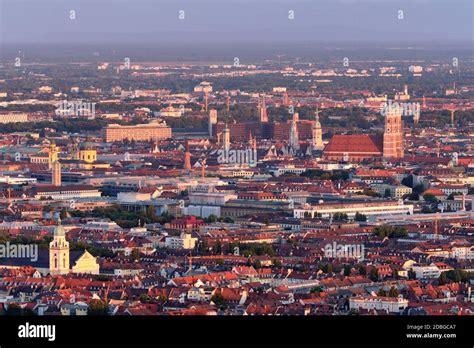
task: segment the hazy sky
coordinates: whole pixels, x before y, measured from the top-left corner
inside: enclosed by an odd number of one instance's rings
[[[353,41],[403,42],[408,41],[432,41],[445,43],[459,41],[473,41],[474,0],[468,0],[0,0],[0,40],[4,43],[45,42],[49,43],[62,42],[70,43],[85,42],[151,42],[248,41],[314,41],[318,42]],[[184,10],[184,20],[179,19],[179,10]],[[70,10],[74,10],[76,18],[70,19]],[[290,10],[294,11],[294,19],[288,19]],[[399,10],[403,10],[403,19],[398,19]]]

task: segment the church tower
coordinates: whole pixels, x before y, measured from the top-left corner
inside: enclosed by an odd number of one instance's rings
[[[66,274],[70,272],[69,263],[69,244],[66,239],[64,227],[61,225],[61,221],[59,219],[58,225],[55,229],[53,239],[50,243],[49,248],[49,266],[50,274],[55,275],[62,274]]]
[[[265,99],[265,95],[263,95],[261,105],[259,101],[259,104],[258,108],[259,110],[260,123],[264,123],[268,122],[268,117],[266,105]]]
[[[51,170],[53,166],[53,163],[57,161],[58,159],[58,150],[57,146],[53,143],[51,143],[49,148],[48,159],[48,169],[50,169]]]
[[[218,119],[218,117],[217,110],[213,109],[212,108],[209,112],[208,123],[208,128],[209,136],[212,137],[213,125],[217,123]]]
[[[222,138],[223,143],[224,151],[227,151],[226,152],[230,150],[230,128],[229,130],[227,123],[224,128],[222,134],[223,140]]]
[[[188,171],[191,170],[191,155],[189,147],[189,143],[187,139],[186,138],[185,145],[184,162],[183,168]]]
[[[57,187],[61,186],[61,165],[59,161],[55,161],[52,165],[52,184]]]
[[[71,145],[71,149],[70,151],[71,155],[71,159],[75,160],[79,160],[80,159],[79,152],[79,142],[76,137],[76,139],[74,139]]]
[[[293,150],[294,151],[299,150],[299,137],[298,132],[297,123],[299,119],[299,114],[294,112],[293,117],[291,124],[289,136],[289,145]]]
[[[312,127],[312,145],[314,150],[322,150],[324,146],[323,147],[322,136],[322,129],[321,124],[319,118],[319,110],[316,110],[316,117]]]
[[[404,138],[403,134],[402,111],[400,108],[389,107],[386,113],[385,126],[383,138],[383,158],[402,158],[404,155]]]

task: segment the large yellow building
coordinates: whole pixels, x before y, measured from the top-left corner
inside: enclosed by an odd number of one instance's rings
[[[97,161],[97,152],[93,145],[92,144],[87,142],[81,145],[80,145],[76,142],[74,142],[71,149],[71,155],[72,159],[77,160],[79,160],[88,163],[93,163]]]
[[[171,138],[172,134],[171,128],[164,123],[152,122],[151,123],[126,126],[122,126],[117,124],[111,124],[104,128],[104,140],[107,142],[111,142],[128,140],[143,141],[158,140]]]
[[[81,149],[79,152],[79,160],[83,161],[87,163],[91,163],[96,162],[97,158],[97,151],[94,149],[89,149],[85,148],[87,149]]]

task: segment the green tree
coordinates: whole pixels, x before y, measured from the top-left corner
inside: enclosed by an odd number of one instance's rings
[[[12,316],[28,316],[35,315],[36,313],[30,309],[26,309],[21,307],[17,304],[16,303],[12,303],[8,305],[8,309],[5,311],[5,315]]]
[[[367,216],[363,214],[361,214],[358,212],[356,212],[355,219],[355,221],[362,222],[366,222],[367,220]]]
[[[391,238],[397,238],[406,237],[408,234],[407,229],[404,227],[384,225],[383,225],[381,226],[377,226],[373,229],[373,233],[378,236],[382,238],[388,237]]]
[[[130,254],[130,260],[133,261],[138,261],[140,258],[140,252],[138,248],[133,248]]]
[[[345,213],[338,213],[340,212],[333,214],[333,219],[336,221],[344,221],[348,219],[348,215]]]
[[[457,283],[461,282],[462,279],[461,274],[459,270],[454,270],[449,272],[449,278],[453,280],[453,281]]]
[[[151,301],[151,297],[149,295],[145,294],[141,294],[139,298],[140,302],[143,303],[149,303]]]
[[[322,291],[323,293],[323,288],[321,286],[317,286],[313,288],[310,291],[310,293],[313,293],[319,295]]]
[[[60,218],[61,220],[65,220],[68,216],[68,214],[66,210],[64,209],[63,208],[60,212]]]
[[[227,303],[224,298],[221,294],[216,294],[211,297],[211,301],[220,309],[222,310],[226,308],[227,308]]]
[[[373,191],[375,190],[369,189],[367,189],[367,188],[363,190],[362,195],[364,195],[372,197],[381,197],[381,195],[377,192]]]
[[[438,200],[433,194],[429,193],[428,193],[423,195],[424,200],[429,203],[438,203]]]
[[[218,240],[215,245],[214,247],[215,251],[215,253],[220,254],[222,253],[222,242],[221,244],[220,240]]]
[[[446,272],[442,272],[439,277],[439,283],[440,285],[444,285],[448,283],[449,281],[448,277],[447,276]]]
[[[254,267],[257,269],[262,268],[262,265],[260,260],[256,260],[254,264]]]
[[[403,179],[402,179],[401,183],[406,186],[409,187],[413,188],[413,175],[410,175],[408,176]]]
[[[369,279],[370,279],[375,282],[377,282],[379,278],[378,271],[375,267],[372,267],[369,274]]]
[[[282,266],[282,262],[278,259],[273,259],[272,262],[274,267],[277,268],[281,268]]]
[[[218,217],[215,215],[213,214],[211,214],[206,218],[203,220],[207,223],[213,223],[217,221],[218,221]]]
[[[423,185],[424,184],[419,184],[413,187],[413,191],[412,192],[419,194],[421,194],[425,189]]]
[[[153,220],[156,216],[155,209],[153,205],[149,205],[148,207],[147,205],[146,213],[146,217],[151,220]]]
[[[393,286],[392,286],[389,291],[388,296],[391,297],[397,297],[399,296],[399,292],[397,288]]]
[[[90,301],[88,311],[88,315],[107,315],[109,314],[108,307],[107,303],[101,300],[97,299],[94,299]]]

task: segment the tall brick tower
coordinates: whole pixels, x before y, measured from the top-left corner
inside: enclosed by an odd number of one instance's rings
[[[404,137],[403,133],[402,112],[401,108],[395,107],[388,107],[386,113],[385,118],[385,126],[383,140],[383,158],[402,158],[404,155]]]
[[[55,186],[61,186],[61,165],[59,161],[55,161],[52,165],[52,184]]]
[[[191,154],[190,152],[188,140],[186,138],[185,145],[184,162],[183,168],[188,171],[191,170]]]
[[[261,104],[259,101],[259,106],[258,106],[260,122],[263,123],[269,122],[268,121],[268,117],[266,105],[265,100],[265,95],[262,96],[262,100]]]

